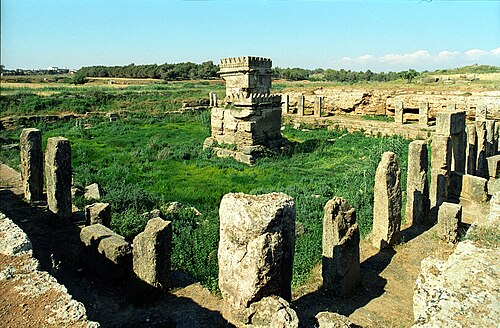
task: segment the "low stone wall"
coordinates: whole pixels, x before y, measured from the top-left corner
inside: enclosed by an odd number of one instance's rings
[[[39,262],[33,255],[32,245],[27,235],[11,220],[0,212],[0,288],[2,295],[2,302],[1,309],[2,317],[1,321],[2,325],[16,327],[26,326],[49,327],[99,327],[99,324],[88,320],[85,308],[83,304],[73,299],[64,286],[58,283],[56,279],[46,272],[38,270]]]

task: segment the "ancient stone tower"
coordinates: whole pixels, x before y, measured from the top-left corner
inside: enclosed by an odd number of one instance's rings
[[[244,163],[252,164],[256,158],[260,156],[268,150],[277,150],[287,141],[282,136],[280,131],[281,123],[281,96],[270,94],[271,85],[272,61],[266,58],[246,56],[242,57],[221,59],[219,75],[226,81],[226,95],[224,107],[212,107],[211,122],[211,136],[205,140],[204,146],[213,148],[219,157],[231,156]]]

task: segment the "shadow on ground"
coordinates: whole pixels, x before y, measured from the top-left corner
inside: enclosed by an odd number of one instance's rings
[[[209,310],[186,297],[178,297],[170,293],[163,293],[152,299],[138,293],[136,289],[130,288],[130,280],[117,281],[114,277],[99,277],[93,274],[85,265],[82,260],[82,245],[80,245],[78,220],[74,218],[73,222],[61,222],[54,218],[47,210],[45,206],[31,206],[22,201],[19,197],[10,190],[2,189],[0,193],[0,210],[24,230],[33,244],[33,254],[40,263],[40,269],[51,273],[58,281],[66,287],[73,298],[83,303],[87,311],[87,315],[89,319],[100,323],[104,327],[231,327],[218,312]],[[173,288],[182,288],[189,285],[194,281],[188,275],[182,272],[175,272],[172,276]]]

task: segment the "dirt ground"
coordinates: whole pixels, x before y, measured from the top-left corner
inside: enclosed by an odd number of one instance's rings
[[[128,282],[98,277],[87,268],[81,259],[81,248],[79,237],[78,215],[75,215],[75,222],[67,223],[58,222],[50,216],[43,204],[36,206],[26,204],[21,197],[19,174],[0,163],[0,211],[4,213],[26,232],[33,244],[34,256],[40,261],[41,269],[51,273],[63,285],[74,298],[84,304],[89,319],[98,322],[104,327],[231,327],[220,314],[221,300],[183,272],[173,272],[172,277],[174,286],[172,290],[152,300],[145,301],[140,295],[134,295],[128,287]],[[363,327],[410,327],[413,322],[412,302],[414,285],[420,271],[420,261],[428,256],[444,259],[452,252],[453,247],[439,241],[435,227],[428,230],[402,227],[402,242],[393,249],[379,252],[364,240],[360,243],[362,281],[355,293],[343,299],[332,298],[321,290],[321,267],[317,267],[308,283],[294,291],[292,303],[303,327],[314,327],[314,315],[322,311],[333,311],[347,316],[356,324]],[[1,303],[0,314],[2,318],[23,318],[25,326],[36,326],[45,315],[40,308],[29,307],[19,294],[7,284],[0,284]],[[485,214],[485,207],[465,209],[464,216],[466,222]],[[50,297],[38,301],[43,304],[53,301]],[[58,265],[54,268],[51,253]],[[7,327],[7,323],[3,320],[0,325]]]

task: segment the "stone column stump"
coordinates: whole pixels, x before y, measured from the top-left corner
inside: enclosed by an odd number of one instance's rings
[[[20,148],[21,170],[22,183],[24,195],[24,198],[29,202],[41,201],[43,198],[43,163],[42,140],[41,131],[33,128],[23,129],[23,130],[20,136]]]
[[[70,141],[62,137],[54,137],[48,139],[45,154],[45,171],[48,207],[50,211],[62,219],[67,219],[71,218],[72,214],[71,187],[72,181],[71,150]]]
[[[410,226],[428,224],[429,222],[429,212],[430,208],[429,195],[429,187],[427,178],[428,162],[428,152],[426,142],[422,140],[417,140],[409,143],[408,160],[407,193],[406,214],[406,221]]]
[[[248,323],[249,308],[251,304],[257,302],[266,296],[277,295],[288,301],[291,299],[291,284],[295,242],[295,223],[296,211],[294,202],[292,198],[282,193],[274,193],[256,196],[239,193],[229,193],[222,198],[219,211],[220,219],[220,239],[218,251],[219,275],[219,285],[224,301],[224,307],[223,314],[226,319],[239,326]]]
[[[374,191],[374,203],[373,226],[371,237],[372,245],[380,249],[393,246],[399,239],[399,234],[401,222],[401,216],[402,196],[400,182],[401,174],[399,161],[395,153],[391,152],[385,152],[382,156],[381,162],[379,164],[376,171]]]
[[[356,222],[356,216],[355,209],[349,205],[347,201],[339,197],[334,197],[324,206],[323,233],[322,246],[323,250],[322,261],[322,265],[323,287],[332,294],[338,296],[344,296],[354,289],[359,282],[360,276],[360,259],[359,246],[360,236],[358,226]]]
[[[166,289],[169,287],[169,279],[171,263],[171,255],[172,225],[170,221],[166,221],[158,217],[148,220],[144,231],[138,234],[133,241],[133,271],[138,278],[147,284],[155,288]]]
[[[441,239],[447,242],[454,243],[458,243],[459,229],[461,223],[462,213],[462,206],[458,204],[444,202],[439,208],[438,217],[438,224],[439,234]]]

